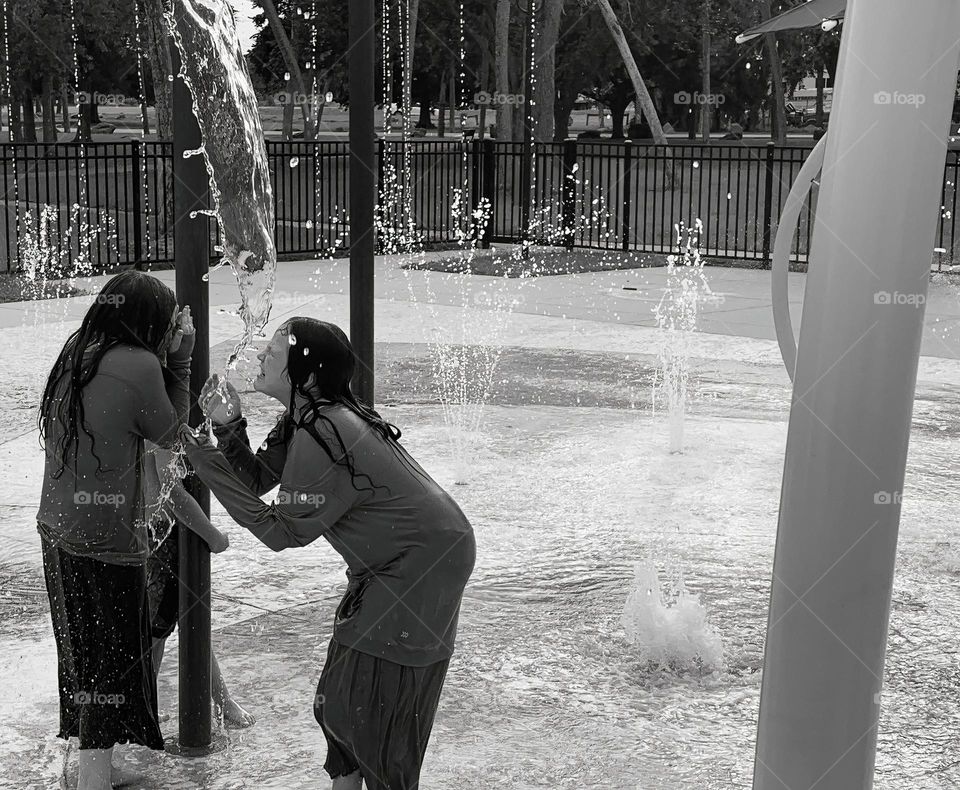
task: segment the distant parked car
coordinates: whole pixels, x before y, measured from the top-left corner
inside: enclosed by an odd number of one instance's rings
[[[788,124],[797,127],[805,127],[811,125],[816,125],[816,107],[809,107],[801,109],[790,103],[785,104],[786,112],[786,117]],[[825,108],[823,115],[823,122],[826,123],[829,117],[829,111]]]

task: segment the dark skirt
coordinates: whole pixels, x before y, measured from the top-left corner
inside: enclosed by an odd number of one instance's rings
[[[179,527],[175,522],[168,535],[150,555],[146,563],[147,585],[153,639],[164,639],[170,636],[177,624],[179,612]]]
[[[331,778],[350,774],[359,769],[368,790],[416,790],[419,786],[420,771],[450,659],[424,667],[403,666],[350,648],[331,639],[325,664],[321,673],[314,703],[314,714],[325,735],[328,751],[324,768]]]
[[[78,737],[80,749],[107,749],[118,743],[133,743],[157,750],[163,750],[163,740],[158,723],[156,678],[153,672],[151,654],[152,641],[144,565],[117,565],[70,554],[41,538],[45,577],[58,656],[58,672],[60,707],[60,738]]]

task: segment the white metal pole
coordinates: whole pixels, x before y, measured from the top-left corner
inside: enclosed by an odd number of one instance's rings
[[[859,790],[872,788],[885,651],[900,509],[925,304],[960,50],[960,1],[848,0],[807,278],[788,432],[767,634],[753,790]]]

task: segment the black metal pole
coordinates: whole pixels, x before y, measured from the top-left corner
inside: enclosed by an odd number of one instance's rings
[[[374,261],[375,246],[374,225],[376,160],[374,114],[375,56],[376,52],[374,0],[352,0],[349,4],[349,63],[350,235],[350,339],[360,362],[352,384],[357,398],[370,406],[374,405]]]
[[[200,147],[203,138],[193,110],[189,89],[180,76],[180,57],[175,42],[169,40],[174,74],[173,99],[174,246],[177,298],[181,306],[190,305],[196,332],[190,379],[191,395],[190,423],[197,426],[203,417],[195,398],[209,374],[209,304],[208,285],[204,280],[209,264],[209,219],[201,213],[190,219],[190,212],[208,208],[208,177],[203,158],[199,155],[184,160],[183,151]],[[179,533],[179,736],[181,749],[204,749],[211,744],[210,556],[206,544],[190,530],[181,528]],[[187,490],[201,505],[206,515],[210,513],[209,491],[194,475],[186,480]]]
[[[535,0],[528,0],[523,52],[524,61],[523,68],[524,81],[523,124],[523,153],[522,157],[523,169],[521,180],[521,190],[523,203],[521,208],[522,240],[529,242],[530,236],[531,181],[532,153],[531,149],[533,136],[532,122],[533,102],[532,89],[533,71],[530,63],[531,53],[530,48],[535,10]],[[524,259],[529,255],[529,249],[525,244],[524,251]]]

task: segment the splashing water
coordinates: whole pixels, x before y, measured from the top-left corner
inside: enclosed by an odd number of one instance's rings
[[[718,634],[708,621],[706,611],[700,602],[698,596],[687,591],[681,578],[675,595],[666,600],[655,563],[639,563],[634,566],[634,586],[625,602],[621,619],[627,641],[642,662],[678,673],[686,671],[716,671],[724,668],[723,644]]]
[[[223,262],[231,265],[240,287],[241,303],[239,314],[244,326],[242,338],[229,359],[228,370],[234,368],[255,337],[260,337],[269,317],[276,276],[276,251],[273,238],[274,218],[269,167],[256,96],[251,83],[230,5],[224,0],[176,0],[180,13],[166,12],[166,18],[181,56],[181,73],[192,97],[193,109],[202,133],[203,146],[183,155],[202,155],[209,175],[212,205],[221,233]]]
[[[667,277],[664,295],[653,310],[659,328],[664,330],[658,350],[658,367],[655,373],[653,388],[653,409],[655,413],[658,400],[666,399],[670,430],[670,453],[681,453],[683,448],[683,426],[686,408],[691,335],[696,329],[701,305],[722,298],[712,293],[705,274],[699,248],[699,241],[703,226],[701,220],[697,218],[694,229],[686,229],[683,222],[675,226],[678,247],[682,247],[682,260],[673,254],[667,258]],[[687,230],[685,247],[683,237]]]

